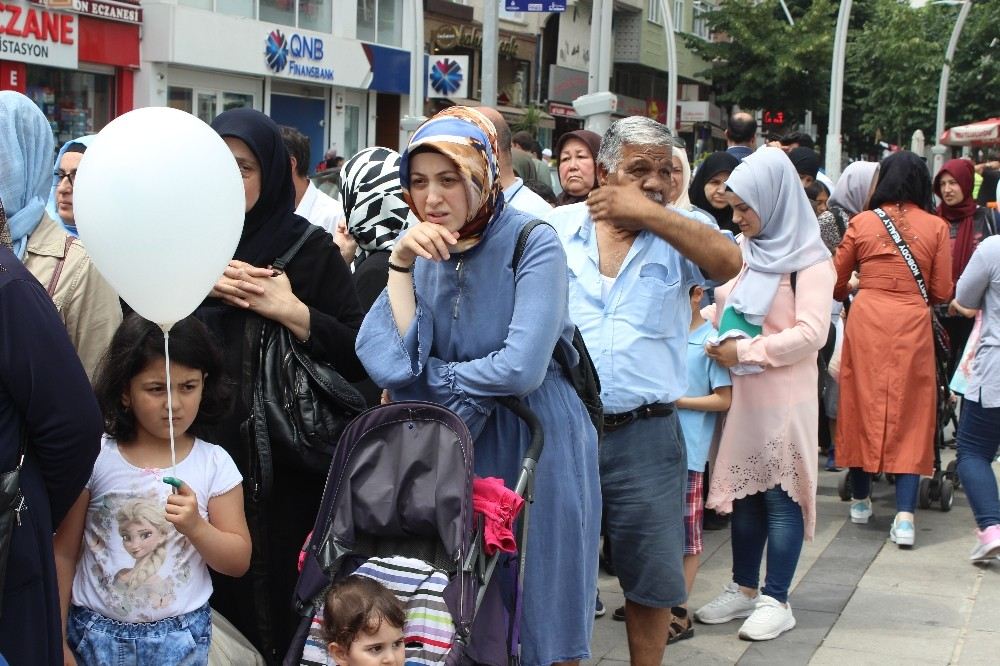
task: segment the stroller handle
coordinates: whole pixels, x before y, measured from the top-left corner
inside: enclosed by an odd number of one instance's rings
[[[528,426],[531,437],[530,445],[525,454],[525,459],[537,464],[543,448],[544,442],[542,426],[537,416],[519,399],[513,396],[497,397],[497,401],[518,416]]]

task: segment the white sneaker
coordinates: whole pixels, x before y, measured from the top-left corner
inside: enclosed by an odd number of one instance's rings
[[[694,616],[697,621],[706,624],[719,624],[728,622],[734,619],[748,617],[753,613],[756,606],[757,598],[751,599],[741,592],[738,585],[734,582],[730,582],[724,588],[723,592],[707,604],[695,611]]]
[[[900,520],[897,515],[890,529],[890,540],[897,544],[900,548],[909,548],[913,546],[915,541],[915,530],[914,523],[910,520]]]
[[[790,605],[781,603],[772,597],[761,594],[757,601],[756,608],[740,628],[739,637],[744,640],[759,641],[770,640],[795,627],[796,623]]]
[[[873,514],[871,501],[870,497],[860,500],[853,500],[850,509],[850,516],[852,523],[859,524],[867,524]]]
[[[1000,525],[993,525],[982,531],[977,531],[977,543],[970,555],[969,559],[974,562],[985,562],[990,561],[995,557],[1000,557]]]

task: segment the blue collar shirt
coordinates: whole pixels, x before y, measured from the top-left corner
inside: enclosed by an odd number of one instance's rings
[[[614,414],[629,411],[647,404],[671,402],[685,395],[687,388],[686,356],[691,315],[689,292],[693,285],[712,285],[697,266],[664,240],[648,231],[642,231],[635,239],[605,300],[602,296],[602,276],[599,269],[597,236],[585,202],[555,208],[546,220],[557,229],[567,255],[570,317],[582,333],[600,378],[605,413]],[[701,216],[674,208],[677,213],[705,223]]]

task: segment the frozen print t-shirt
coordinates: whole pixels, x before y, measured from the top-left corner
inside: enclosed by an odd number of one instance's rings
[[[207,566],[196,548],[164,518],[167,499],[174,488],[161,480],[172,473],[170,469],[145,469],[134,466],[122,457],[115,440],[105,437],[87,487],[90,494],[80,558],[72,586],[72,602],[116,620],[127,622],[150,622],[196,610],[208,601],[212,588]],[[199,513],[208,520],[208,501],[231,490],[242,482],[242,477],[228,453],[221,447],[196,439],[190,454],[177,463],[176,474],[197,494]]]

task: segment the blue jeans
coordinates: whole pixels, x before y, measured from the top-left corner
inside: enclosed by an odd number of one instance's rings
[[[903,512],[914,513],[916,508],[920,478],[918,474],[898,474],[894,475],[897,512]],[[860,468],[850,468],[850,476],[852,495],[853,499],[859,500],[868,498],[871,493],[871,474]]]
[[[81,666],[144,666],[151,665],[202,666],[208,663],[208,653],[211,636],[211,611],[207,603],[197,610],[178,616],[147,623],[130,623],[117,621],[79,606],[71,606],[67,623],[67,641]]]
[[[773,487],[762,493],[757,493],[734,501],[731,522],[732,537],[733,581],[741,586],[756,589],[759,584],[760,567],[765,546],[767,546],[767,569],[763,593],[783,603],[787,601],[788,593],[797,565],[804,539],[804,521],[801,507],[780,487]]]
[[[979,528],[984,529],[992,525],[1000,524],[1000,501],[996,479],[991,467],[1000,446],[1000,407],[986,408],[967,398],[963,402],[957,438],[957,470]]]

